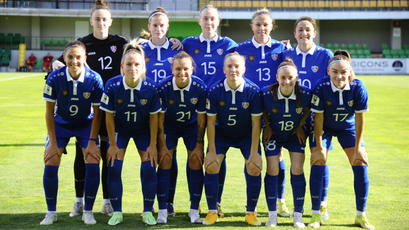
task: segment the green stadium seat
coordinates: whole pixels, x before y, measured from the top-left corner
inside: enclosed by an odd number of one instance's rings
[[[350,49],[349,51],[352,57],[353,54],[357,54],[357,50],[355,49]]]
[[[367,56],[368,57],[372,56],[371,55],[371,51],[369,49],[365,49],[364,51],[363,49],[363,54]]]
[[[389,55],[385,55],[385,58],[393,58],[391,54],[387,54]]]
[[[340,49],[340,44],[336,43],[334,43],[333,48],[333,49],[338,50],[336,49]]]
[[[353,43],[349,43],[347,44],[348,50],[351,50],[355,48],[355,45]]]
[[[47,39],[43,41],[44,46],[50,46],[51,44],[51,40],[50,40]]]
[[[59,40],[59,45],[61,46],[65,46],[68,42],[64,39],[63,40]],[[181,41],[181,40],[180,39],[180,41]]]
[[[391,54],[391,50],[387,49],[383,49],[382,52],[385,57],[388,56],[392,55]]]
[[[15,44],[19,44],[23,42],[23,38],[21,34],[17,33],[15,34],[14,34],[13,38],[13,42],[11,43]]]
[[[362,43],[362,48],[367,49],[368,47],[368,46],[365,42],[363,45]]]
[[[361,49],[362,48],[362,44],[358,43],[356,43],[355,46],[356,49]]]
[[[6,37],[4,33],[0,33],[0,44],[4,44],[6,39]]]
[[[5,44],[9,44],[10,45],[13,43],[13,39],[14,35],[12,33],[8,33],[6,37]]]
[[[405,56],[405,50],[401,49],[396,52],[401,56]]]
[[[51,45],[54,46],[59,46],[59,40],[53,40],[55,39],[51,40]]]
[[[381,46],[382,50],[387,49],[389,49],[388,45],[386,43],[382,43]]]
[[[340,48],[344,50],[348,49],[348,45],[344,43],[343,42],[340,46]]]
[[[406,56],[409,57],[409,49],[406,49],[405,52]]]
[[[362,58],[367,58],[367,56],[363,54],[361,54],[357,57]]]
[[[334,47],[332,43],[327,43],[325,46],[325,48],[329,49],[333,49]]]
[[[403,44],[403,49],[408,50],[409,50],[409,44]]]

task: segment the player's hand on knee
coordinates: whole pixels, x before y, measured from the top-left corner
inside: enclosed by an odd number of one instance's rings
[[[100,150],[96,144],[95,141],[91,140],[88,143],[88,145],[84,152],[84,159],[86,163],[99,163],[101,157],[100,156]]]
[[[107,151],[107,155],[106,155],[108,167],[110,162],[111,162],[111,167],[113,167],[114,163],[115,160],[118,159],[119,155],[119,151],[120,151],[118,147],[116,146],[118,145],[110,145]]]
[[[217,154],[215,153],[208,152],[205,158],[205,169],[207,173],[212,174],[218,173],[220,166],[220,164],[217,157]]]
[[[257,176],[261,173],[262,169],[262,159],[260,155],[256,152],[251,154],[250,155],[247,161],[246,162],[246,166],[248,174],[253,176]]]
[[[166,165],[171,165],[172,159],[172,154],[166,146],[162,146],[164,147],[161,147],[158,153],[159,157],[159,164],[161,165],[165,164]]]
[[[61,156],[61,152],[60,154],[57,144],[49,144],[45,150],[44,153],[44,163],[47,164],[52,158],[56,157],[60,157]]]
[[[262,141],[263,145],[269,144],[268,143],[268,142],[270,139],[273,133],[273,132],[270,126],[267,126],[263,128],[262,137]]]
[[[158,154],[156,145],[149,145],[146,151],[146,153],[151,164],[151,167],[156,167],[158,164]]]
[[[353,166],[368,165],[368,157],[366,152],[364,148],[360,147],[357,149],[355,148],[354,152],[354,156],[352,162],[352,164]]]
[[[294,132],[296,135],[300,144],[305,144],[306,140],[306,136],[303,128],[301,127],[303,126],[299,126]]]
[[[321,146],[317,146],[312,149],[310,162],[312,166],[313,165],[325,165],[326,163],[326,149]]]

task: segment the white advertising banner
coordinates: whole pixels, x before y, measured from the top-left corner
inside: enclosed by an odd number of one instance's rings
[[[404,75],[409,74],[409,59],[401,59],[387,58],[389,59],[379,58],[374,59],[366,58],[363,59],[359,58],[357,59],[352,59],[352,63],[354,72],[358,75]]]

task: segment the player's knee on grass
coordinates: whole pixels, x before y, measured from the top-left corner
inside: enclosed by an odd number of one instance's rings
[[[216,161],[213,161],[207,164],[205,169],[206,171],[206,173],[211,174],[215,174],[219,173],[220,167],[219,163],[215,160]]]
[[[200,157],[196,155],[192,155],[189,159],[189,168],[194,170],[198,170],[201,169],[202,165],[201,161],[202,162],[203,161]]]
[[[249,163],[246,165],[247,171],[248,174],[252,176],[256,176],[260,175],[261,171],[261,168],[259,167],[255,164],[250,162],[251,163]]]

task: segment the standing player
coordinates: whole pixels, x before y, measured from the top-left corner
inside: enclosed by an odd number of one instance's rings
[[[280,55],[286,48],[285,44],[270,37],[270,34],[274,26],[274,20],[268,9],[264,8],[257,11],[252,15],[251,28],[254,34],[253,38],[242,43],[237,47],[236,51],[246,57],[246,77],[251,81],[258,85],[261,88],[268,86],[276,82],[275,78],[278,66],[282,60]],[[285,173],[285,166],[284,161],[281,156],[280,161],[279,179],[278,208],[280,216],[288,216],[290,215],[284,199]]]
[[[218,9],[211,5],[208,5],[200,11],[199,22],[202,32],[199,36],[188,37],[182,42],[185,51],[193,57],[196,67],[195,75],[202,79],[209,88],[215,83],[225,78],[223,71],[223,63],[225,56],[229,53],[233,52],[237,45],[238,44],[228,37],[222,37],[217,34],[217,29],[220,22],[220,15]],[[219,189],[217,203],[219,217],[223,217],[223,213],[221,207],[221,200],[226,172],[226,165],[224,160],[219,171]]]
[[[103,88],[102,81],[99,74],[85,67],[86,53],[86,49],[83,43],[79,41],[68,43],[64,51],[64,59],[68,66],[60,69],[51,73],[47,80],[44,90],[43,96],[46,101],[46,121],[48,134],[46,148],[44,155],[45,166],[43,179],[45,194],[48,210],[45,219],[39,224],[44,225],[53,224],[57,219],[56,207],[58,186],[58,170],[61,160],[61,154],[68,143],[70,138],[74,136],[78,139],[85,157],[86,164],[85,183],[85,191],[86,197],[84,210],[82,218],[85,224],[96,224],[92,211],[93,204],[96,196],[99,184],[99,166],[100,154],[97,145],[97,136],[100,124],[99,102],[101,98]]]
[[[365,212],[366,203],[369,189],[369,182],[367,173],[368,157],[364,147],[363,137],[364,123],[364,112],[368,111],[368,94],[365,85],[361,80],[355,79],[355,75],[352,69],[350,56],[348,51],[335,51],[335,56],[331,58],[328,67],[328,74],[331,78],[325,78],[318,82],[313,94],[311,105],[311,109],[314,113],[314,132],[316,140],[316,147],[311,155],[311,171],[310,184],[312,207],[312,218],[309,226],[315,228],[319,228],[321,220],[320,209],[320,201],[324,168],[326,164],[328,151],[333,137],[337,137],[339,142],[346,154],[352,167],[354,178],[354,185],[357,215],[355,219],[355,224],[365,229],[376,229],[368,222]]]
[[[331,51],[322,47],[318,46],[313,42],[317,34],[317,28],[316,21],[310,17],[304,16],[296,20],[294,28],[294,36],[298,42],[296,47],[283,52],[283,58],[291,58],[297,67],[299,78],[299,84],[313,90],[317,84],[326,74],[328,64],[333,55]],[[329,219],[327,208],[327,197],[329,182],[329,172],[328,167],[326,164],[323,182],[323,188],[321,198],[321,203],[320,207],[321,213],[321,217],[324,221]],[[310,147],[311,151],[314,151],[314,147],[312,147],[313,133],[312,114],[306,121],[307,136],[309,136]]]
[[[192,75],[193,71],[193,60],[190,55],[183,51],[175,55],[172,67],[173,76],[168,77],[161,81],[159,87],[159,93],[162,103],[162,111],[159,117],[159,157],[158,180],[158,196],[159,209],[157,223],[166,223],[168,214],[166,203],[168,199],[170,173],[172,162],[179,138],[183,138],[188,154],[188,165],[190,173],[188,184],[190,195],[191,203],[189,215],[191,223],[202,223],[199,212],[199,205],[202,193],[203,185],[203,173],[202,169],[203,159],[203,149],[206,120],[205,99],[206,101],[206,86],[200,78]]]
[[[51,72],[51,68],[52,70],[51,66],[52,60],[54,57],[48,52],[46,56],[44,56],[42,60],[43,60],[43,72]]]
[[[124,53],[121,62],[121,70],[122,74],[110,79],[106,84],[103,96],[101,100],[101,109],[106,112],[106,124],[109,140],[109,146],[107,156],[107,160],[109,164],[108,182],[111,201],[114,211],[113,215],[108,222],[109,225],[117,225],[123,221],[122,208],[122,187],[121,172],[126,148],[131,137],[134,140],[141,159],[141,178],[142,190],[144,201],[144,210],[142,214],[142,219],[145,224],[151,225],[155,225],[156,221],[152,214],[153,205],[156,194],[157,178],[156,172],[157,158],[157,150],[158,114],[161,108],[158,95],[153,82],[145,78],[146,69],[143,49],[132,40],[124,49]]]
[[[205,160],[205,190],[209,211],[204,222],[205,225],[210,225],[215,223],[218,219],[217,210],[217,200],[219,171],[222,162],[229,147],[235,147],[240,149],[245,160],[245,174],[247,189],[247,207],[245,219],[249,225],[261,225],[260,221],[257,219],[255,210],[260,192],[261,186],[261,177],[262,161],[260,153],[259,136],[260,138],[260,123],[262,112],[262,102],[259,88],[242,76],[245,74],[245,58],[236,52],[226,55],[223,68],[226,78],[218,82],[208,90],[207,109],[207,120],[208,150]]]
[[[267,163],[267,172],[264,180],[265,194],[269,211],[269,219],[266,225],[274,228],[277,224],[277,216],[276,205],[278,188],[277,183],[278,179],[280,155],[282,148],[288,149],[291,161],[291,183],[293,191],[294,213],[294,227],[299,228],[305,228],[302,218],[306,182],[304,177],[303,168],[305,157],[304,152],[306,136],[303,127],[305,121],[310,113],[310,109],[311,93],[309,89],[299,85],[298,80],[297,68],[291,59],[287,59],[279,65],[276,78],[278,82],[263,89],[264,112],[264,118],[265,126],[263,134],[263,140]]]
[[[89,67],[97,72],[101,75],[104,85],[112,77],[120,74],[120,62],[122,55],[124,45],[128,42],[127,39],[121,36],[109,34],[109,29],[112,24],[112,17],[111,12],[104,0],[96,0],[94,7],[91,12],[90,23],[93,29],[93,33],[79,39],[77,39],[85,44],[87,53],[87,63]],[[84,158],[78,142],[76,144],[76,156],[74,164],[75,185],[76,199],[73,210],[70,214],[71,217],[81,215],[83,207],[84,183],[85,169],[84,162]],[[112,216],[113,210],[109,199],[109,195],[107,187],[107,163],[106,159],[107,147],[107,136],[105,122],[102,122],[100,132],[100,143],[101,157],[103,162],[101,179],[103,192],[103,202],[102,213]],[[56,69],[64,65],[63,61],[61,57],[53,63],[53,69]],[[102,120],[105,120],[105,113],[102,111]]]

